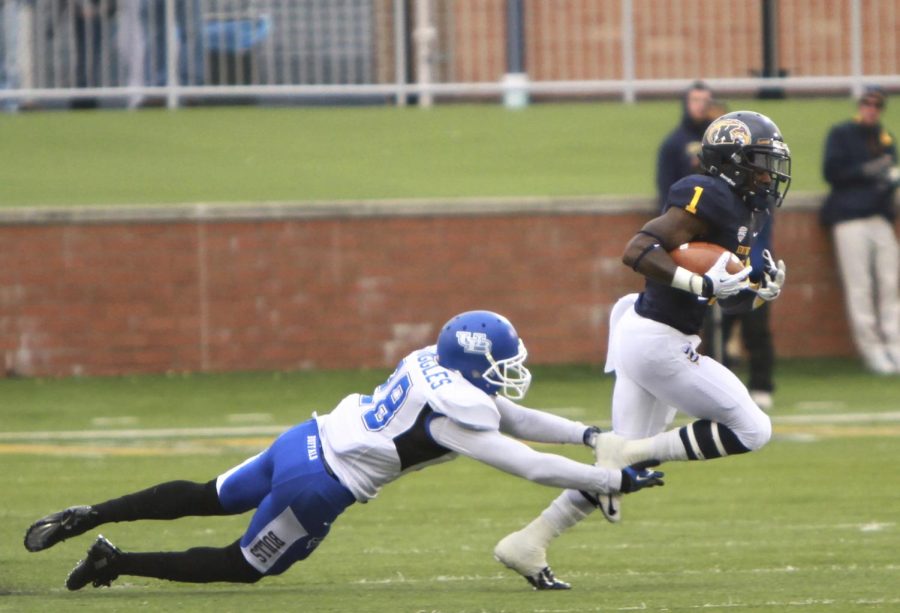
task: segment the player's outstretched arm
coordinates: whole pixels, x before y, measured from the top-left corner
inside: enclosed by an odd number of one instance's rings
[[[500,414],[500,431],[518,439],[546,443],[577,444],[589,444],[588,435],[594,432],[595,428],[589,427],[582,423],[542,411],[524,407],[502,396],[497,396],[495,402]]]
[[[431,421],[430,431],[433,438],[440,444],[452,450],[514,475],[548,486],[602,493],[619,493],[624,485],[635,485],[634,491],[643,487],[662,484],[661,473],[651,479],[646,473],[636,480],[625,474],[625,470],[608,469],[584,464],[553,454],[537,452],[526,445],[492,430],[475,430],[463,427],[446,417],[439,417]]]

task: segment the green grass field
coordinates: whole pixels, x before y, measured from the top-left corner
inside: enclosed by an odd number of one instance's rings
[[[542,104],[515,113],[496,105],[445,105],[426,111],[415,108],[224,108],[123,112],[34,113],[0,117],[4,153],[0,167],[0,205],[133,204],[182,202],[289,201],[423,197],[628,194],[652,194],[656,150],[662,138],[679,121],[679,105],[672,101],[646,101],[630,106],[614,102]],[[821,154],[827,128],[854,112],[848,98],[777,101],[734,100],[731,109],[750,108],[770,115],[781,127],[794,153],[794,190],[822,192]],[[885,125],[900,125],[900,113],[893,104],[885,111]]]
[[[900,496],[896,467],[900,458],[900,379],[873,378],[849,360],[813,360],[780,363],[774,441],[759,453],[714,462],[667,465],[668,486],[627,499],[623,524],[612,527],[596,516],[559,540],[551,554],[551,565],[576,588],[566,593],[536,593],[490,557],[495,541],[532,518],[555,496],[555,491],[511,477],[463,458],[392,483],[372,504],[351,507],[313,557],[282,576],[252,586],[180,585],[125,577],[108,589],[67,593],[62,581],[92,540],[86,535],[36,555],[22,548],[23,531],[34,519],[68,505],[95,502],[172,478],[207,480],[263,448],[277,429],[306,419],[313,410],[328,411],[345,393],[370,390],[386,376],[383,371],[0,380],[0,611],[329,611],[518,612],[635,611],[844,611],[900,610]],[[192,109],[181,111],[34,113],[0,117],[4,151],[0,168],[0,206],[261,201],[416,197],[651,194],[656,146],[679,117],[676,102],[642,102],[632,107],[615,103],[547,104],[512,113],[496,106],[448,105],[427,111],[394,108]],[[794,190],[821,191],[820,154],[827,127],[853,112],[847,99],[731,102],[769,114],[780,124],[794,152]],[[608,424],[611,379],[592,367],[539,367],[527,404],[587,422]],[[228,544],[243,532],[248,516],[110,525],[101,531],[119,546],[134,551]],[[588,462],[587,449],[556,449]],[[900,113],[890,106],[885,123],[896,126]],[[209,427],[231,427],[228,434],[198,432]],[[146,436],[160,428],[177,429],[165,435]]]
[[[25,529],[35,518],[68,505],[98,501],[171,478],[207,480],[265,446],[269,437],[235,431],[229,436],[186,432],[158,438],[101,434],[122,429],[276,426],[302,421],[314,410],[329,410],[346,392],[370,389],[386,375],[383,371],[0,381],[3,417],[0,439],[0,486],[5,494],[0,510],[0,611],[282,611],[574,612],[579,611],[863,611],[900,609],[900,584],[897,465],[900,460],[900,379],[873,378],[849,360],[788,361],[779,365],[775,439],[759,453],[712,462],[666,465],[668,487],[639,493],[626,500],[624,523],[612,527],[596,516],[559,540],[550,557],[557,574],[575,584],[568,593],[537,593],[491,559],[493,543],[540,511],[556,495],[552,489],[528,483],[465,459],[428,469],[389,485],[373,503],[351,507],[316,554],[284,575],[252,586],[184,585],[123,577],[110,589],[66,593],[62,581],[92,540],[86,535],[37,554],[28,554],[20,544]],[[588,367],[538,367],[528,404],[601,425],[608,420],[611,379]],[[241,533],[249,516],[109,525],[101,531],[125,550],[182,549],[192,545],[229,543]],[[96,431],[86,440],[62,440],[13,432]],[[587,449],[559,449],[587,461]]]

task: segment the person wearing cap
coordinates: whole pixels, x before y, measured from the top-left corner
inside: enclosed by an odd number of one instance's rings
[[[895,218],[894,195],[900,180],[895,137],[880,122],[887,100],[884,90],[875,86],[866,88],[859,99],[857,117],[833,126],[827,137],[823,167],[824,177],[832,188],[820,212],[821,222],[830,228],[845,294],[845,300],[853,339],[867,367],[878,375],[900,375],[900,298],[898,288],[900,273],[900,251],[893,223]]]

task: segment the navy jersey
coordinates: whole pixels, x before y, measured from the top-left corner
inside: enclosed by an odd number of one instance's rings
[[[690,175],[676,182],[669,191],[662,212],[676,206],[704,220],[709,228],[706,234],[695,236],[691,240],[717,244],[736,254],[743,260],[747,260],[755,234],[766,221],[768,214],[764,211],[755,216],[742,197],[735,193],[722,179],[705,175]],[[696,295],[647,278],[645,288],[636,302],[635,309],[640,315],[673,327],[686,334],[696,334],[700,331],[708,302],[698,300]]]

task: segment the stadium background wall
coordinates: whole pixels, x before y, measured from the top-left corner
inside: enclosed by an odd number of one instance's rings
[[[458,311],[484,307],[509,315],[527,341],[532,363],[603,363],[609,310],[619,295],[639,289],[639,278],[619,262],[626,239],[651,215],[652,203],[588,199],[532,201],[456,201],[452,208],[436,203],[355,203],[270,207],[207,207],[9,210],[0,219],[0,352],[6,362],[0,376],[105,375],[178,371],[278,370],[391,366],[411,348],[433,342],[440,324]],[[775,243],[777,254],[789,263],[787,289],[772,311],[776,345],[780,357],[853,354],[829,238],[816,221],[817,198],[796,199],[778,215]]]

